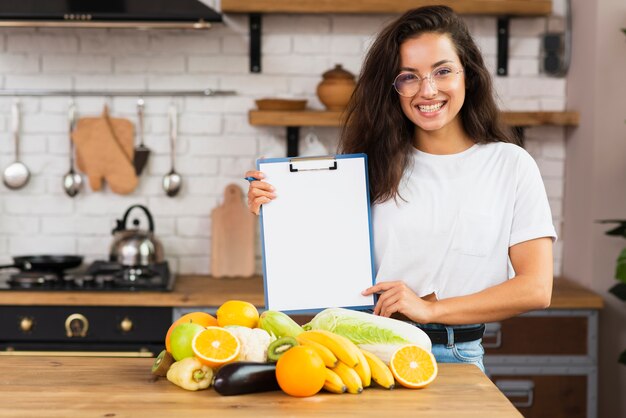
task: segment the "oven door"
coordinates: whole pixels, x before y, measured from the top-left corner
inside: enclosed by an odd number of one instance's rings
[[[3,319],[0,323],[0,355],[64,355],[150,357],[157,355],[164,347],[164,339],[172,320],[172,308],[138,307],[106,307],[8,306],[1,306],[0,315]]]

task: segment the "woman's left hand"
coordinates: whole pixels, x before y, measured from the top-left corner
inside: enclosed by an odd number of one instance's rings
[[[376,293],[380,294],[379,298],[374,310],[374,314],[386,317],[390,317],[393,313],[397,312],[402,314],[411,320],[418,323],[428,323],[432,322],[432,311],[434,306],[434,302],[424,300],[418,296],[401,281],[391,281],[387,282],[381,282],[367,289],[361,293],[366,296]]]

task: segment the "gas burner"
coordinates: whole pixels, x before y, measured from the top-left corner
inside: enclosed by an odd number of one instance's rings
[[[153,264],[146,266],[124,266],[115,262],[96,261],[88,268],[88,273],[94,276],[97,281],[103,281],[110,282],[112,287],[116,288],[136,290],[149,290],[153,289],[160,290],[171,290],[172,281],[167,262]]]
[[[59,282],[59,276],[53,273],[45,272],[24,271],[13,274],[9,277],[8,283],[12,286],[18,288],[43,288],[51,286],[58,282]]]
[[[0,276],[0,290],[57,290],[72,291],[76,290],[99,291],[171,291],[176,277],[170,273],[167,262],[158,263],[145,266],[127,267],[115,262],[103,261],[99,260],[92,263],[86,270],[74,271],[63,274],[46,272],[23,271],[10,275]]]

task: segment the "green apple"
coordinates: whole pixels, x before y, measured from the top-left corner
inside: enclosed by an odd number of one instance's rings
[[[170,336],[171,348],[171,353],[175,360],[178,361],[188,357],[193,357],[194,353],[192,349],[192,341],[195,335],[206,329],[202,326],[195,323],[182,323],[174,328]]]

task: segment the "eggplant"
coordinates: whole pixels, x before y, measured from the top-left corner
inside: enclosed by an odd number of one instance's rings
[[[216,373],[213,384],[215,391],[222,395],[228,396],[262,392],[280,390],[276,377],[276,363],[247,362],[243,361],[227,364],[221,367]]]

